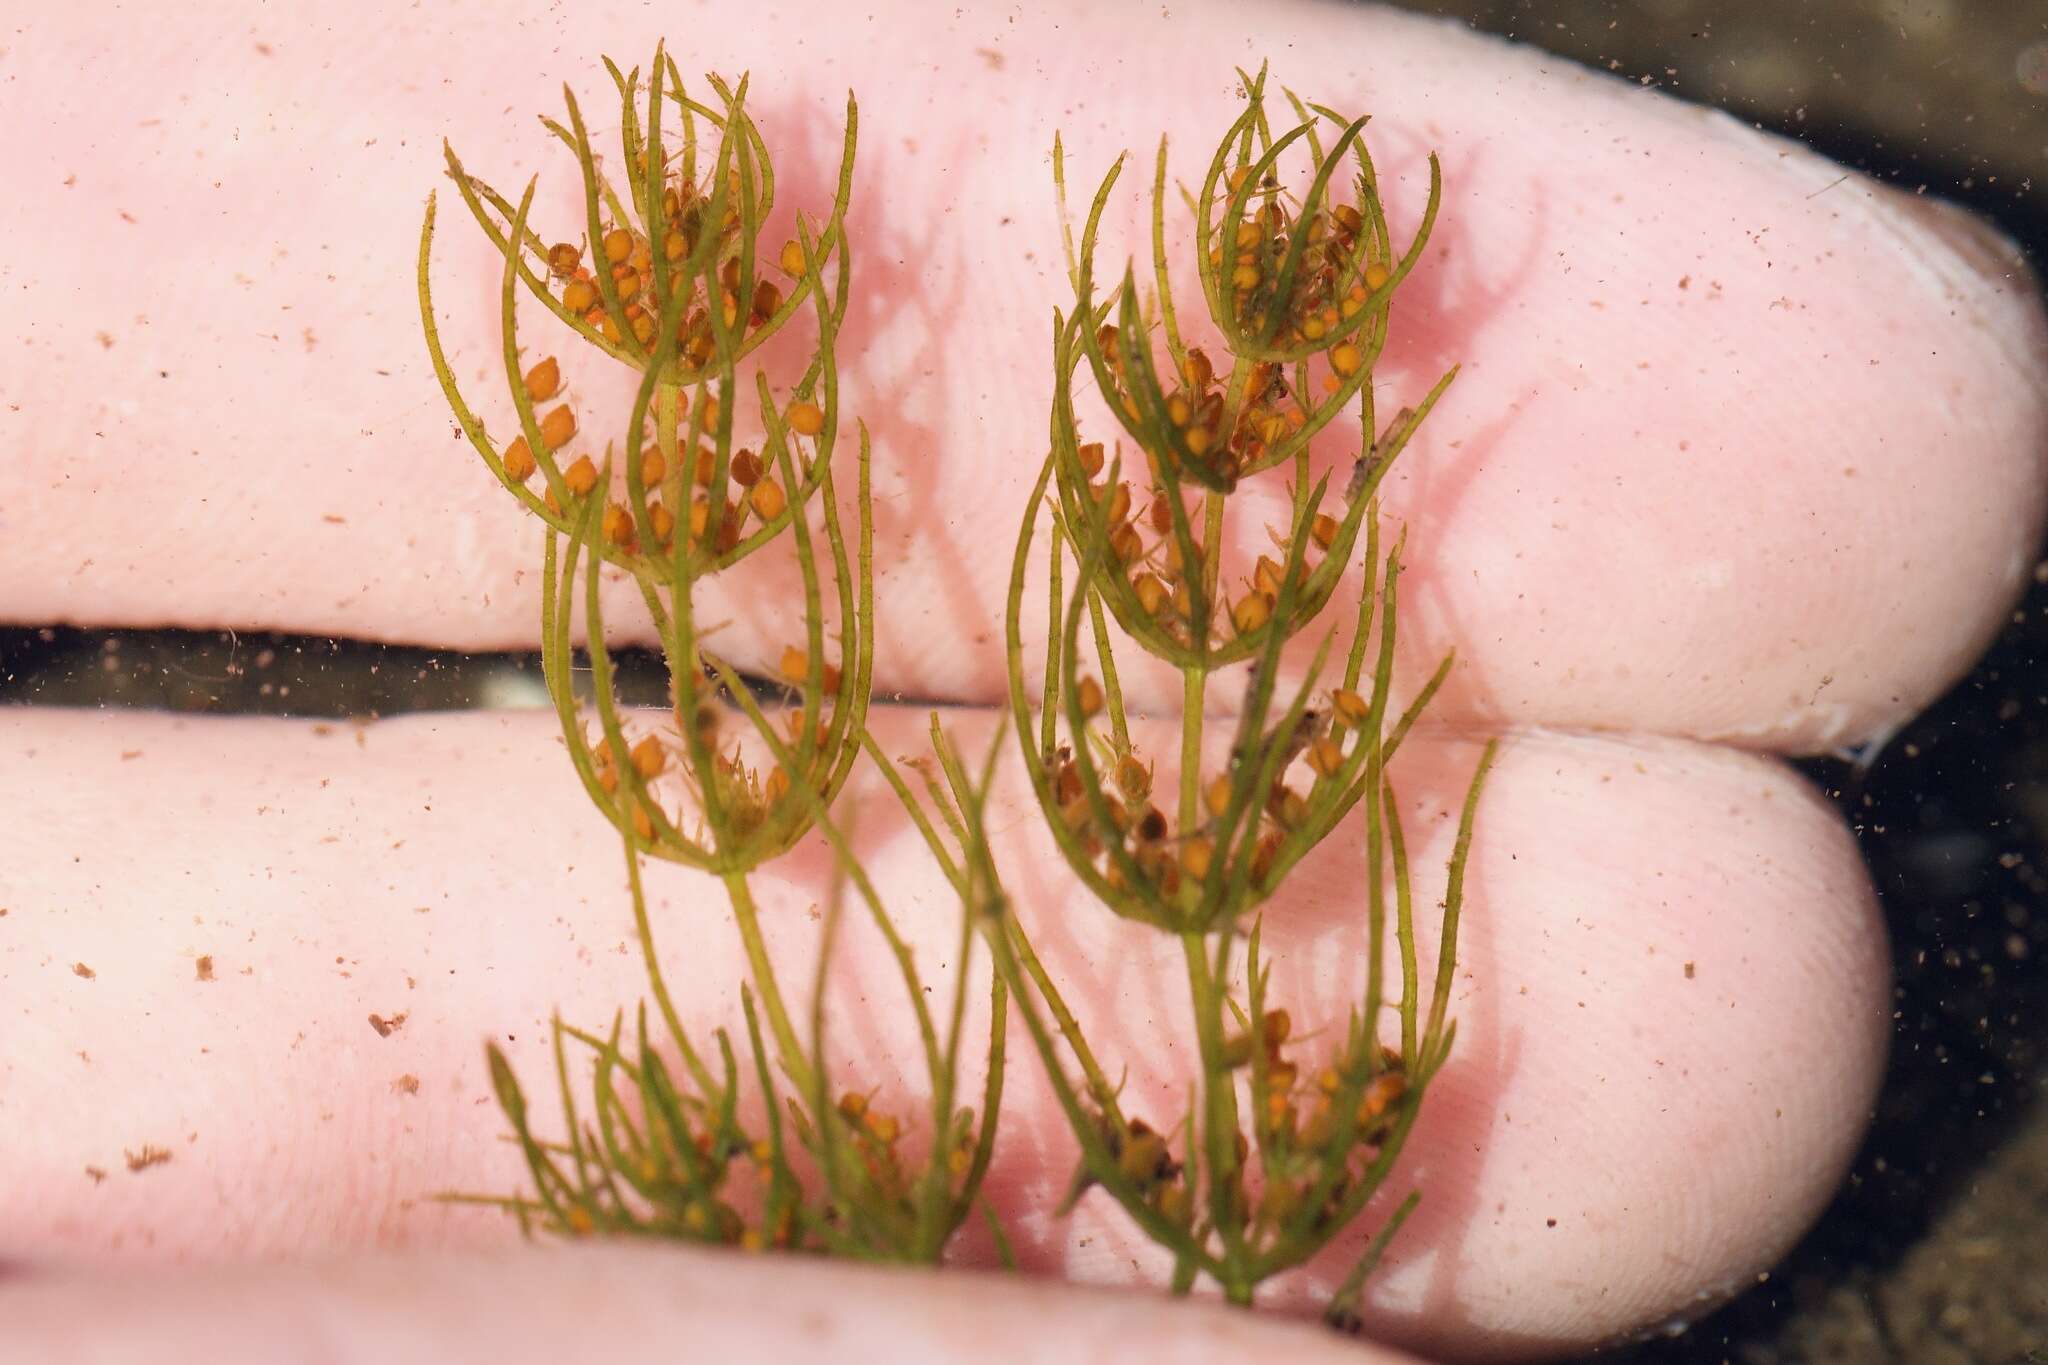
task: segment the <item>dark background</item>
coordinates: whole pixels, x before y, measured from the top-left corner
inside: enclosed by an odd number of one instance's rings
[[[1894,934],[1898,997],[1892,1063],[1875,1122],[1847,1184],[1819,1226],[1749,1294],[1684,1333],[1609,1352],[1601,1360],[1639,1365],[1807,1362],[2048,1363],[2048,972],[2048,668],[2048,571],[2042,572],[1989,657],[1939,705],[1893,740],[1866,773],[1835,762],[1804,766],[1840,803],[1876,876]],[[1501,0],[1404,7],[1459,18],[1699,102],[1719,105],[1883,179],[1969,204],[2021,240],[2037,263],[2048,261],[2048,0]],[[0,629],[0,701],[337,716],[473,705],[535,704],[542,698],[537,656],[470,657],[294,636]],[[640,661],[638,691],[660,700],[659,664]]]
[[[1894,739],[1866,774],[1832,762],[1803,765],[1840,803],[1875,874],[1894,936],[1897,1009],[1891,1066],[1874,1125],[1847,1185],[1819,1226],[1754,1291],[1685,1334],[1602,1355],[1602,1361],[1663,1362],[1981,1362],[1991,1365],[2048,1360],[2048,974],[2048,859],[2048,574],[2041,572],[1990,656],[1938,706]],[[1968,204],[2021,240],[2038,268],[2048,260],[2048,2],[2037,0],[1497,0],[1493,3],[1407,3],[1403,7],[1457,18],[1742,116],[1887,181]]]

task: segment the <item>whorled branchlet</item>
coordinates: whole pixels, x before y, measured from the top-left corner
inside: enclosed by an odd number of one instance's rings
[[[797,542],[810,635],[822,638],[828,613],[853,669],[824,666],[787,679],[809,720],[791,730],[790,753],[757,766],[706,742],[704,727],[686,724],[639,740],[669,746],[678,778],[660,793],[652,776],[621,781],[600,747],[573,746],[579,770],[602,808],[657,855],[722,871],[754,865],[786,848],[810,823],[799,784],[826,803],[844,780],[858,746],[871,648],[866,585],[837,518],[832,459],[838,431],[835,340],[849,289],[844,217],[850,193],[855,113],[849,103],[846,153],[831,210],[819,223],[799,214],[796,235],[771,247],[763,232],[776,195],[772,158],[745,102],[746,86],[710,78],[714,105],[689,97],[664,54],[649,74],[642,111],[640,75],[610,68],[620,93],[626,179],[618,185],[601,170],[575,97],[565,91],[569,121],[546,126],[577,155],[586,220],[582,239],[548,241],[528,225],[533,186],[516,205],[447,155],[449,173],[479,225],[503,254],[502,327],[515,430],[509,441],[492,441],[455,391],[428,314],[429,341],[452,406],[493,472],[565,544],[564,562],[623,567],[638,580],[664,633],[678,717],[700,714],[699,698],[717,693],[717,663],[698,647],[692,622],[692,586],[786,535]],[[623,432],[587,432],[561,360],[553,353],[525,366],[517,340],[520,287],[593,347],[641,373],[643,382]],[[764,373],[743,385],[738,367],[762,343],[808,313],[816,345],[780,399]],[[556,648],[564,653],[576,604],[565,571],[549,580]],[[607,736],[626,725],[604,686],[589,699]],[[603,646],[594,594],[585,612],[596,646]],[[736,433],[743,417],[760,433],[745,444]],[[823,545],[810,523],[822,508]]]

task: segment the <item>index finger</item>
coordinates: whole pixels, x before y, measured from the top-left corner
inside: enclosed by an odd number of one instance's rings
[[[1004,688],[996,640],[1016,522],[1043,450],[1050,309],[1066,296],[1045,152],[1059,126],[1078,178],[1167,129],[1192,156],[1234,111],[1232,65],[1273,52],[1291,86],[1367,110],[1398,233],[1417,220],[1426,151],[1441,152],[1449,186],[1437,239],[1402,295],[1379,384],[1389,412],[1459,362],[1465,373],[1390,482],[1389,512],[1412,527],[1407,653],[1419,665],[1461,652],[1440,715],[1469,722],[1631,727],[1803,749],[1851,742],[1884,729],[1946,685],[1995,629],[2028,564],[2043,505],[2044,329],[2031,284],[2008,249],[1948,212],[1902,201],[1787,142],[1462,30],[1365,9],[1262,6],[1255,34],[1232,7],[1176,7],[1173,19],[1069,4],[998,22],[969,16],[891,25],[836,8],[757,6],[758,22],[721,32],[719,65],[750,70],[794,200],[822,202],[846,85],[867,99],[852,231],[857,301],[842,345],[847,404],[873,426],[877,448],[879,688],[981,702]],[[13,382],[16,438],[0,471],[0,607],[13,621],[255,626],[490,649],[532,643],[531,530],[452,434],[420,347],[409,268],[443,133],[502,184],[543,169],[538,213],[570,222],[571,174],[527,115],[564,76],[587,91],[594,53],[651,51],[658,20],[613,0],[560,12],[400,13],[396,1],[364,11],[346,45],[307,27],[234,38],[184,27],[136,44],[74,9],[41,21],[99,80],[81,85],[55,62],[20,75],[32,124],[11,169],[39,189],[0,209],[11,240],[30,240],[53,199],[67,227],[47,250],[9,266],[35,313]],[[490,396],[497,270],[474,233],[444,231],[438,278],[457,372]],[[799,619],[790,575],[764,564],[707,587],[703,607],[737,662],[772,663]],[[1254,503],[1237,527],[1243,546],[1263,539]],[[1136,674],[1139,704],[1173,702]]]

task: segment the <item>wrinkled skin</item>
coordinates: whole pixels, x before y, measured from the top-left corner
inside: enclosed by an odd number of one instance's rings
[[[845,397],[875,432],[880,612],[878,689],[962,704],[951,722],[970,753],[991,736],[1010,539],[1043,446],[1050,310],[1065,299],[1046,150],[1060,127],[1077,183],[1168,129],[1185,175],[1236,107],[1231,65],[1263,59],[1303,94],[1366,111],[1398,235],[1414,223],[1432,148],[1448,184],[1439,235],[1401,298],[1378,390],[1389,413],[1455,362],[1467,368],[1388,485],[1387,514],[1408,526],[1405,677],[1457,647],[1460,667],[1397,770],[1425,907],[1439,894],[1455,801],[1483,736],[1506,737],[1479,824],[1453,1009],[1461,1033],[1389,1194],[1425,1193],[1367,1296],[1368,1333],[1413,1352],[1468,1358],[1553,1355],[1703,1312],[1768,1266],[1825,1205],[1866,1120],[1887,1043],[1887,950],[1871,887],[1835,814],[1775,758],[1879,740],[1968,668],[2033,566],[2048,447],[2048,345],[2034,283],[2007,245],[1955,211],[1888,191],[1728,120],[1452,27],[1360,8],[1194,5],[1116,11],[1070,3],[970,16],[766,5],[670,17],[683,69],[749,70],[790,200],[822,205],[846,86],[863,98]],[[1035,1278],[990,1282],[640,1250],[516,1250],[510,1225],[423,1196],[519,1183],[481,1063],[486,1036],[538,1077],[548,1013],[598,1022],[643,991],[613,844],[571,780],[547,716],[420,716],[366,728],[17,709],[0,721],[0,1316],[27,1351],[268,1358],[292,1343],[353,1361],[489,1347],[500,1360],[558,1358],[572,1338],[628,1358],[685,1338],[758,1359],[805,1359],[821,1348],[934,1360],[997,1344],[1050,1359],[1357,1356],[1300,1326],[1060,1284],[1157,1285],[1165,1272],[1104,1204],[1049,1218],[1075,1156],[1032,1057],[1018,1053],[991,1192]],[[366,10],[333,27],[236,3],[173,27],[115,24],[84,6],[37,16],[7,56],[16,125],[0,219],[17,346],[0,384],[0,613],[13,622],[262,627],[481,649],[532,645],[538,537],[452,432],[419,343],[411,262],[443,135],[502,189],[544,171],[538,211],[571,232],[573,178],[530,115],[569,79],[604,120],[599,51],[630,60],[661,36],[656,12],[600,0],[563,9]],[[1171,1112],[1185,1052],[1176,956],[1143,931],[1104,923],[1056,869],[1016,771],[1004,771],[992,824],[1022,915],[1148,1107]],[[1360,970],[1357,840],[1336,839],[1305,866],[1267,917],[1279,989],[1306,1031],[1340,1021]],[[650,880],[676,994],[703,1028],[731,1018],[742,963],[707,882],[664,868]],[[444,196],[437,297],[459,376],[495,424],[495,268],[452,196]],[[949,953],[951,903],[871,779],[852,789],[869,863],[932,963]],[[853,938],[832,989],[863,1021],[834,1046],[847,1075],[890,1086],[913,1045],[877,945]],[[763,563],[704,590],[727,654],[759,665],[796,634],[789,575]],[[801,853],[761,879],[774,950],[801,974],[827,864]],[[589,427],[607,429],[623,380],[564,350]],[[1133,687],[1161,751],[1178,695],[1139,669]],[[1308,1306],[1341,1258],[1273,1287],[1275,1310]],[[878,709],[892,753],[920,747],[921,710]],[[1140,245],[1134,185],[1105,249]],[[129,1172],[146,1143],[172,1159]]]

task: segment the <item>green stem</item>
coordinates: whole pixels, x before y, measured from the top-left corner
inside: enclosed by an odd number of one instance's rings
[[[1181,935],[1201,1061],[1204,1113],[1202,1139],[1209,1180],[1210,1218],[1223,1243],[1222,1273],[1218,1277],[1229,1296],[1234,1282],[1242,1278],[1244,1248],[1236,1195],[1242,1187],[1242,1173],[1235,1146],[1237,1132],[1234,1080],[1223,1054],[1223,999],[1209,965],[1203,935],[1191,932]]]
[[[1202,574],[1204,600],[1209,604],[1209,614],[1212,621],[1219,603],[1221,547],[1225,505],[1224,494],[1211,490],[1205,494]],[[1209,621],[1198,624],[1199,629],[1207,629]],[[1205,641],[1202,646],[1205,653],[1208,647]]]
[[[1120,761],[1131,752],[1124,701],[1114,662],[1112,645],[1103,608],[1101,591],[1091,589],[1088,595],[1088,605],[1105,693],[1106,706],[1111,724],[1115,751]]]
[[[760,995],[786,1071],[796,1089],[809,1095],[816,1088],[810,1064],[794,1030],[760,931],[758,911],[744,874],[730,871],[724,878],[756,988]]]
[[[1185,668],[1180,765],[1179,829],[1184,838],[1194,830],[1200,819],[1200,784],[1204,697],[1207,677],[1207,667],[1195,665]]]
[[[1120,1131],[1127,1125],[1117,1101],[1117,1086],[1112,1084],[1087,1042],[1078,1022],[1038,957],[1022,927],[1014,915],[1004,915],[1002,929],[1009,957],[1019,964],[1052,1014],[1061,1036],[1073,1052],[1094,1100]],[[1023,998],[1023,982],[1014,980],[1009,986],[1013,995]]]
[[[637,935],[650,981],[650,987],[664,1021],[701,1093],[708,1097],[718,1092],[710,1073],[684,1031],[661,970],[647,910],[638,851],[628,842],[626,852],[630,892]]]

